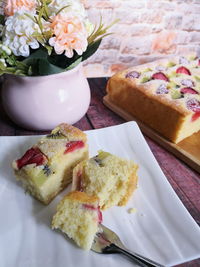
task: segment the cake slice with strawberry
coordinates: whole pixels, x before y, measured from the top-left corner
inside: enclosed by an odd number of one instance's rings
[[[80,162],[88,158],[88,147],[86,134],[80,130],[70,125],[62,123],[57,127],[48,135],[42,138],[33,146],[27,150],[23,156],[13,162],[12,165],[17,179],[21,181],[26,191],[45,204],[47,204],[62,190],[72,181],[72,169]]]
[[[75,192],[70,193],[63,198],[60,202],[57,207],[57,211],[53,218],[52,223],[52,228],[61,230],[63,233],[67,234],[69,238],[71,238],[75,241],[78,246],[86,250],[90,250],[94,239],[95,234],[98,232],[98,226],[102,221],[102,215],[99,206],[99,199],[93,196],[89,196],[83,192]]]

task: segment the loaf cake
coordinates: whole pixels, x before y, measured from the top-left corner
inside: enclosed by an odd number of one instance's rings
[[[26,191],[45,204],[47,204],[62,190],[72,181],[72,169],[80,162],[88,158],[88,148],[86,135],[80,130],[70,125],[65,124],[61,124],[53,130],[50,134],[40,139],[36,144],[26,151],[26,153],[20,158],[12,162],[12,165],[17,179],[21,181]]]
[[[200,131],[200,60],[196,55],[184,57],[178,56],[171,59],[161,60],[127,69],[116,74],[108,80],[107,88],[108,100],[116,106],[131,115],[137,120],[142,122],[153,129],[172,142],[177,143],[196,132]]]
[[[133,192],[136,187],[137,183],[137,170],[138,166],[130,160],[125,160],[118,157],[107,152],[99,151],[98,155],[88,160],[86,160],[80,163],[74,168],[73,173],[72,190],[80,191],[85,192],[90,196],[97,196],[100,201],[100,208],[104,210],[115,205],[121,206],[126,205]]]
[[[57,207],[57,211],[53,218],[52,223],[52,228],[60,230],[66,234],[75,241],[77,245],[86,250],[90,250],[94,239],[95,234],[98,232],[98,226],[102,221],[102,216],[101,212],[99,208],[99,201],[97,197],[88,196],[85,192],[71,192],[63,198],[60,202]]]

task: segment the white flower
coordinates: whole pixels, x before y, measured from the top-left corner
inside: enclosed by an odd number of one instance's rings
[[[76,16],[83,20],[87,17],[87,13],[82,3],[78,0],[53,0],[49,6],[50,12],[54,15],[61,9],[66,6],[69,6],[65,8],[60,12],[62,13],[71,12]]]
[[[39,44],[37,40],[32,35],[36,32],[40,32],[39,27],[36,23],[29,18],[23,11],[18,11],[20,12],[16,12],[13,16],[8,17],[5,24],[5,31],[3,40],[3,44],[11,49],[14,54],[14,55],[19,56],[28,57],[30,54],[30,48],[35,49],[39,48]],[[33,15],[35,14],[31,14],[29,11],[29,15]]]

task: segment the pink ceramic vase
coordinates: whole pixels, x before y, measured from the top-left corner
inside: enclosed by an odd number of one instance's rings
[[[31,77],[26,77],[11,75],[5,75],[2,90],[2,99],[4,108],[10,118],[17,124],[27,129],[36,130],[48,130],[52,129],[60,123],[65,122],[70,124],[74,124],[84,116],[88,109],[90,102],[90,89],[86,78],[83,73],[82,64],[79,64],[78,66],[71,70],[62,73],[45,76]]]

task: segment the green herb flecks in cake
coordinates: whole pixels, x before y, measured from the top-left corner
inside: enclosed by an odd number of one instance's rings
[[[176,63],[175,63],[171,61],[169,63],[168,61],[167,67],[170,68],[176,66]]]
[[[98,155],[97,155],[91,159],[93,160],[101,167],[105,166],[104,165],[103,162],[107,157],[111,155],[110,153],[103,151],[99,150],[101,151],[98,151]]]
[[[45,183],[49,176],[52,171],[49,169],[48,173],[44,168],[40,170],[37,175],[33,175],[32,178],[35,183],[37,186],[41,186]]]
[[[176,89],[172,89],[171,91],[170,89],[170,94],[172,99],[178,99],[182,98],[182,95],[180,91]]]
[[[143,73],[148,72],[150,72],[154,70],[150,68],[147,68],[142,71]]]
[[[142,77],[143,78],[139,81],[142,83],[145,83],[150,81],[151,79],[151,77],[146,76]]]
[[[61,139],[66,137],[59,131],[61,130],[56,129],[55,130],[50,133],[52,134],[47,135],[46,138],[53,139]]]
[[[191,61],[193,61],[197,59],[197,56],[196,55],[192,55],[187,58]]]
[[[48,177],[48,176],[52,174],[52,171],[50,167],[46,164],[43,169],[44,174]]]
[[[168,76],[170,80],[181,76],[180,74],[176,73],[176,71],[173,71],[169,73]]]
[[[194,76],[195,80],[198,82],[200,82],[200,76]]]
[[[171,81],[167,84],[167,88],[170,89],[176,89],[180,88],[180,84],[179,86],[176,82],[172,81]]]

